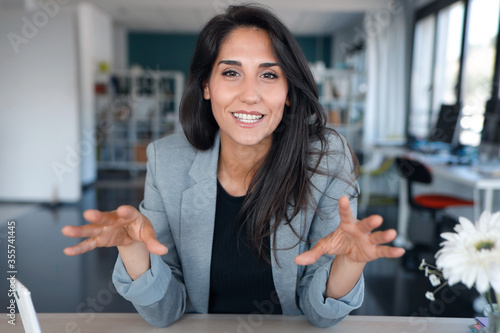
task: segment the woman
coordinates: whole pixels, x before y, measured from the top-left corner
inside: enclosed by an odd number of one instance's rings
[[[101,246],[117,246],[120,254],[112,277],[118,292],[132,302],[142,316],[154,326],[168,326],[187,312],[208,312],[305,314],[313,324],[324,327],[333,325],[362,303],[363,295],[362,271],[365,263],[380,257],[399,257],[404,250],[380,245],[392,241],[396,235],[394,230],[371,232],[383,223],[379,215],[357,221],[351,212],[356,210],[358,164],[344,139],[334,131],[325,129],[325,114],[318,102],[317,88],[302,52],[290,32],[272,13],[259,6],[230,6],[226,12],[213,18],[203,29],[198,40],[180,110],[183,133],[158,140],[148,147],[148,167],[144,199],[140,206],[140,212],[129,206],[121,206],[114,212],[85,211],[84,216],[91,224],[80,227],[65,227],[62,232],[69,237],[89,237],[81,243],[64,251],[69,255],[77,255]]]

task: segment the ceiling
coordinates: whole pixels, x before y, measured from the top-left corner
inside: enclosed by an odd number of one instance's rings
[[[110,15],[115,23],[131,30],[156,31],[179,33],[197,33],[206,22],[214,15],[221,12],[226,5],[244,3],[240,0],[73,0],[69,3],[90,2]],[[330,34],[354,22],[360,22],[365,11],[388,9],[389,0],[261,0],[257,2],[271,7],[286,24],[295,35],[323,35]],[[23,7],[27,9],[36,10],[38,5],[36,0],[0,0],[0,9],[15,7]]]
[[[110,14],[117,22],[134,30],[159,30],[175,32],[198,32],[207,21],[216,14],[222,12],[227,5],[241,3],[243,1],[231,0],[145,0],[141,1],[127,0],[92,0],[96,5]],[[328,34],[352,21],[361,19],[364,10],[383,8],[387,4],[387,0],[293,0],[263,0],[259,2],[272,8],[295,34]]]
[[[240,0],[72,0],[68,3],[90,2],[110,15],[116,23],[131,30],[156,31],[183,33],[197,33],[210,18],[231,4],[244,3]],[[388,0],[261,0],[260,2],[272,8],[295,34],[299,35],[320,34],[329,34],[353,21],[360,21],[363,11],[387,7]],[[36,0],[0,0],[0,9],[15,7],[36,10],[38,5]]]

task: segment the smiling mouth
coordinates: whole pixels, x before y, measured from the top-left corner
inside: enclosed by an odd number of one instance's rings
[[[232,113],[233,116],[239,121],[246,123],[253,123],[257,122],[263,118],[265,116],[263,115],[254,115],[243,113]]]

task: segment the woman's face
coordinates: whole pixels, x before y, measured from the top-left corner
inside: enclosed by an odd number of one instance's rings
[[[204,98],[211,101],[213,114],[220,128],[222,142],[229,140],[238,145],[249,146],[264,144],[270,146],[272,138],[272,134],[281,121],[285,104],[288,104],[287,98],[288,88],[286,79],[272,52],[272,45],[267,32],[253,28],[238,28],[232,32],[221,46],[210,77],[204,88]]]

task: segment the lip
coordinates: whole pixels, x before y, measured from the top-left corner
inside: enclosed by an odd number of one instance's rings
[[[256,111],[251,111],[239,110],[231,113],[242,113],[250,115],[264,115],[260,112]]]

